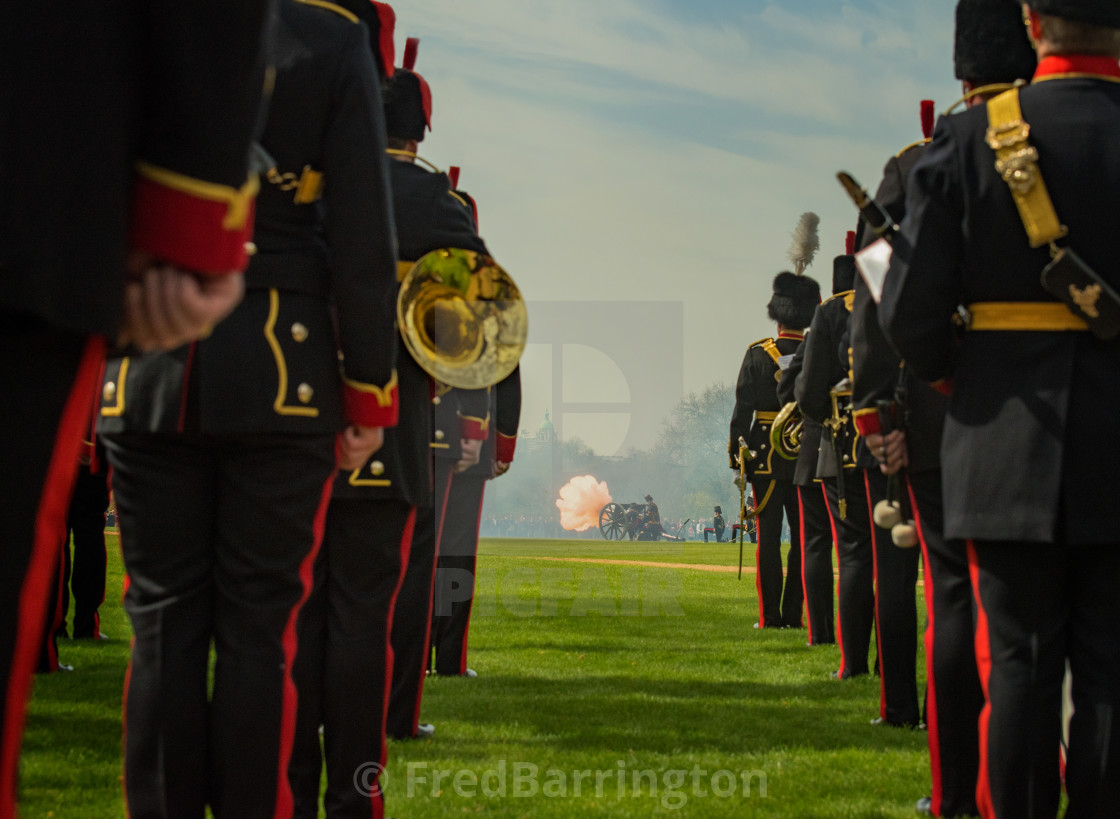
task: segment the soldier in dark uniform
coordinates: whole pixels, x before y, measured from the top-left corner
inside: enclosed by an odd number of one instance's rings
[[[480,520],[486,482],[505,473],[513,460],[521,406],[521,383],[519,369],[490,389],[493,433],[483,444],[479,463],[453,475],[449,492],[442,536],[440,540],[432,623],[433,670],[439,675],[475,677],[476,673],[467,666],[467,642],[474,587]]]
[[[841,649],[841,664],[834,676],[843,679],[868,673],[868,654],[874,615],[873,557],[867,494],[857,455],[857,439],[848,417],[838,430],[823,429],[817,475],[823,478],[837,548],[838,585],[837,636]],[[839,257],[844,261],[834,264],[833,296],[817,308],[804,347],[802,369],[796,378],[794,393],[804,417],[823,425],[832,419],[831,391],[847,377],[848,321],[852,293],[850,289],[852,271],[849,257]]]
[[[108,364],[100,421],[111,465],[129,587],[124,601],[136,634],[126,699],[125,792],[130,815],[201,817],[208,802],[216,817],[290,816],[294,805],[286,776],[296,720],[296,692],[291,675],[296,654],[298,613],[308,594],[337,467],[357,469],[380,443],[383,427],[395,425],[398,411],[393,312],[396,264],[377,76],[364,27],[311,3],[282,2],[276,32],[276,88],[260,144],[275,161],[259,196],[255,255],[246,274],[246,299],[203,341],[164,354],[122,358]],[[208,669],[211,640],[217,657],[208,698]]]
[[[799,527],[792,525],[796,518],[796,494],[793,488],[793,464],[777,455],[769,445],[770,427],[780,408],[776,391],[783,364],[787,364],[803,337],[802,331],[811,319],[820,297],[818,282],[808,277],[783,271],[775,279],[767,313],[778,326],[777,338],[761,339],[747,349],[736,384],[736,403],[730,424],[729,454],[731,467],[739,472],[740,438],[747,443],[746,475],[751,482],[755,503],[763,510],[757,518],[758,538],[756,583],[759,597],[759,628],[800,627],[803,598],[801,579]],[[791,523],[791,545],[787,560],[788,573],[783,575],[781,552],[782,513]]]
[[[965,541],[944,539],[940,460],[946,397],[915,376],[910,368],[903,366],[879,329],[878,310],[865,281],[857,276],[852,320],[854,420],[870,451],[885,463],[887,446],[905,445],[906,483],[923,552],[926,611],[925,651],[927,675],[926,717],[931,764],[932,790],[927,810],[935,816],[975,815],[979,751],[978,721],[983,700],[974,651],[974,606]],[[974,96],[971,92],[998,84],[1000,92],[1017,79],[1029,79],[1037,59],[1026,36],[1019,7],[997,0],[962,0],[957,4],[954,59],[956,77],[962,81],[968,105],[982,104],[995,90]],[[925,140],[889,159],[875,198],[897,224],[904,216],[909,172],[925,151]],[[891,416],[898,429],[886,440],[875,405],[878,400],[891,401]],[[897,471],[898,463],[883,467],[885,471]],[[873,238],[865,231],[864,245]]]
[[[146,348],[171,346],[198,335],[232,308],[241,291],[240,277],[226,275],[245,267],[244,244],[252,230],[252,184],[248,182],[249,150],[264,82],[269,1],[251,0],[236,4],[187,4],[140,16],[131,4],[78,4],[64,9],[37,3],[9,5],[0,34],[0,188],[8,193],[0,204],[0,336],[0,369],[7,383],[24,385],[18,402],[7,402],[0,425],[5,467],[0,473],[0,495],[6,500],[8,544],[0,572],[2,689],[0,693],[0,818],[13,818],[20,742],[30,677],[39,647],[47,587],[65,525],[66,509],[106,347],[123,336]]]
[[[880,307],[880,323],[914,372],[950,393],[942,449],[945,538],[965,539],[977,605],[977,662],[986,700],[980,719],[980,769],[976,799],[982,816],[1053,817],[1058,809],[1061,788],[1055,750],[1061,738],[1061,687],[1066,660],[1072,670],[1074,706],[1065,779],[1069,816],[1114,816],[1120,752],[1120,603],[1113,587],[1120,568],[1120,509],[1115,502],[1109,455],[1120,450],[1114,407],[1120,348],[1086,331],[1093,314],[1060,305],[1041,284],[1040,273],[1051,261],[1052,246],[1072,248],[1103,281],[1120,288],[1114,215],[1120,207],[1120,159],[1114,143],[1120,123],[1120,5],[1105,0],[1034,0],[1026,19],[1040,59],[1031,85],[939,122],[930,145],[910,176],[902,234],[908,253],[895,252]],[[995,169],[996,154],[986,138],[990,128],[1008,135],[1006,149],[1040,157],[1007,179],[1021,184],[1013,190]],[[969,319],[959,337],[949,321],[961,304],[968,308]]]
[[[324,752],[326,760],[326,790],[322,801],[328,816],[383,817],[383,795],[376,772],[370,770],[357,788],[353,776],[366,763],[386,764],[384,724],[391,656],[387,647],[392,608],[410,543],[416,508],[429,502],[430,478],[427,455],[429,379],[403,351],[397,361],[399,401],[402,406],[398,426],[385,430],[383,445],[359,466],[336,474],[321,547],[314,563],[314,587],[299,616],[299,650],[292,674],[298,691],[298,715],[289,773],[297,819],[318,817]],[[365,0],[342,0],[322,6],[339,17],[365,26],[380,83],[393,72],[395,12],[387,4]]]
[[[665,531],[661,523],[659,509],[653,500],[652,495],[648,494],[644,496],[645,506],[641,516],[640,523],[642,539],[647,540],[659,540],[661,534]]]
[[[478,462],[481,445],[490,432],[487,391],[456,390],[435,382],[431,396],[431,435],[426,445],[432,457],[432,503],[419,507],[403,579],[394,607],[390,645],[394,656],[386,731],[389,736],[400,739],[432,735],[432,725],[419,722],[420,704],[428,661],[434,577],[444,511],[453,470]],[[384,102],[389,147],[394,159],[390,171],[401,266],[409,266],[429,252],[443,248],[458,248],[488,254],[468,205],[452,191],[448,175],[428,169],[418,162],[417,149],[431,123],[431,92],[425,79],[414,71],[417,41],[410,40],[404,56],[404,66],[397,69],[385,89]]]
[[[714,509],[713,526],[704,528],[704,541],[708,543],[708,534],[714,534],[717,543],[723,542],[723,535],[726,529],[726,520],[719,505],[715,505]]]
[[[805,600],[809,646],[836,644],[833,582],[834,578],[832,554],[834,547],[833,530],[823,481],[816,476],[823,429],[816,421],[802,416],[802,431],[793,480],[798,496],[799,524],[803,592]],[[778,388],[779,401],[783,406],[795,400],[794,390],[797,377],[803,367],[805,344],[803,339],[782,376]]]
[[[878,463],[863,441],[857,425],[855,432],[860,441],[857,447],[858,470],[853,477],[864,484],[866,510],[863,506],[857,515],[862,524],[866,511],[870,537],[873,548],[874,606],[880,688],[879,716],[872,723],[913,727],[922,721],[916,678],[917,644],[917,612],[915,598],[920,552],[915,548],[901,548],[895,545],[890,530],[873,524],[873,511],[876,505],[887,498],[887,480]],[[853,256],[848,255],[837,258],[837,275],[844,279],[837,285],[845,288],[847,304],[854,309],[854,289],[857,277]],[[861,392],[858,405],[855,396],[855,375],[852,371],[853,414],[863,408],[863,417],[874,408],[874,400]],[[898,378],[897,361],[893,373],[886,374],[887,379]],[[901,154],[903,158],[919,149],[911,148]],[[933,127],[931,115],[927,125]],[[933,111],[931,102],[926,110]]]

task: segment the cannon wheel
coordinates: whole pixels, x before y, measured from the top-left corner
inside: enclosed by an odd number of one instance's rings
[[[613,502],[605,505],[600,512],[599,525],[602,536],[608,540],[621,540],[625,537],[627,530],[627,522],[625,509],[618,503]]]

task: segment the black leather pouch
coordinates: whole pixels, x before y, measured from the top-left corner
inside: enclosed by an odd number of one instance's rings
[[[1113,339],[1120,331],[1120,295],[1094,271],[1070,248],[1061,249],[1051,263],[1043,270],[1041,279],[1043,287],[1051,294],[1063,302],[1072,313],[1085,321],[1094,335],[1103,340]]]

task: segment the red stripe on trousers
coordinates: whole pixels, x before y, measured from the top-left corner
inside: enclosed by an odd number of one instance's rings
[[[395,607],[404,578],[408,563],[417,511],[416,507],[411,507],[402,531],[399,545],[400,569],[395,587],[390,599],[388,616],[386,620],[385,641],[385,660],[384,681],[382,691],[381,735],[379,739],[380,754],[379,763],[383,771],[387,762],[387,750],[385,738],[385,728],[387,721],[392,684],[393,656],[391,637]],[[377,787],[371,788],[371,806],[373,819],[384,819],[384,803],[383,792],[379,781]]]
[[[878,589],[879,589],[877,550],[877,542],[879,535],[874,530],[879,527],[874,523],[874,516],[871,499],[871,491],[868,472],[864,469],[864,479],[870,526],[872,527],[871,538],[872,556],[873,560],[874,604],[876,643],[880,676],[880,718],[886,721],[886,675],[881,646],[881,630],[879,626],[880,614]]]
[[[924,598],[927,616],[927,623],[923,636],[927,676],[926,717],[931,776],[931,815],[940,817],[943,794],[937,698],[934,651],[936,622],[934,603],[935,587],[930,565],[930,555],[919,511],[919,507],[910,482],[906,478],[906,485],[923,555]]]
[[[313,520],[313,542],[311,548],[300,564],[299,576],[303,590],[299,599],[291,610],[282,638],[282,644],[285,660],[279,745],[279,760],[274,815],[274,819],[288,819],[294,813],[294,800],[287,774],[294,741],[297,701],[297,692],[291,673],[297,651],[297,623],[299,613],[309,596],[313,585],[313,567],[323,539],[328,508],[336,476],[333,471],[324,484],[319,505]],[[336,461],[339,450],[336,444]]]
[[[974,541],[966,540],[970,578],[977,611],[977,622],[975,642],[975,648],[978,671],[985,700],[979,719],[979,771],[976,794],[977,807],[983,819],[995,819],[995,811],[990,786],[990,778],[988,758],[990,710],[989,683],[991,671],[991,656],[988,618],[980,592],[978,561]]]
[[[460,673],[466,673],[467,647],[471,613],[473,609],[473,598],[474,590],[472,586],[471,598],[468,602],[468,608],[467,619],[463,629],[461,654],[459,663]],[[477,568],[478,539],[485,489],[485,484],[480,495],[478,508],[474,523],[475,541],[474,559],[471,572],[472,583],[475,583],[476,572]]]
[[[84,432],[88,427],[88,414],[97,386],[97,377],[105,355],[105,339],[91,336],[87,341],[77,368],[72,387],[63,409],[55,436],[50,462],[35,519],[35,535],[30,558],[20,591],[17,629],[3,722],[4,734],[0,741],[0,819],[15,818],[15,797],[19,755],[31,678],[41,647],[43,635],[46,598],[60,552],[59,545],[64,536],[69,502],[75,481]]]
[[[806,560],[805,555],[805,545],[806,539],[804,517],[804,500],[802,496],[802,487],[798,486],[796,490],[798,500],[801,562],[801,578],[806,615],[806,620],[809,644],[813,644],[813,636],[812,625],[813,617],[809,611],[807,586],[805,575]]]
[[[829,518],[831,532],[837,559],[837,584],[836,588],[837,604],[837,614],[835,622],[835,629],[837,642],[840,648],[841,657],[838,677],[842,678],[846,668],[846,663],[842,633],[842,618],[839,611],[841,597],[842,573],[842,563],[839,551],[839,543],[836,525],[832,512],[832,508],[828,501],[827,490],[822,480],[821,488],[825,503],[825,507]]]
[[[133,651],[135,643],[135,635],[130,639],[129,654],[129,661],[127,665],[123,688],[121,708],[122,753],[127,746],[127,705],[131,676]],[[121,773],[122,802],[126,819],[130,819],[130,814],[128,802],[128,793],[126,777],[126,768],[122,763]],[[127,573],[125,577],[127,587]]]
[[[761,579],[762,575],[760,561],[761,546],[763,541],[762,534],[761,514],[755,517],[756,523],[756,570],[755,574],[756,582],[756,591],[758,600],[759,614],[759,622],[758,627],[761,629],[766,626],[764,611],[764,607],[763,592],[761,584]],[[756,485],[752,482],[752,494],[756,500],[760,497]],[[744,526],[748,524],[744,519]],[[780,555],[780,543],[779,545],[779,557]]]
[[[439,549],[445,517],[446,508],[453,474],[448,476],[443,496],[441,501],[435,510],[437,518],[435,522],[435,545],[431,577],[431,582],[428,592],[427,619],[423,631],[424,650],[423,655],[423,664],[417,690],[417,695],[412,720],[412,727],[414,736],[418,727],[423,690],[427,669],[430,662],[431,648],[430,642],[435,578],[438,566]]]

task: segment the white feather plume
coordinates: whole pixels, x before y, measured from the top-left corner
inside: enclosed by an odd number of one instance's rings
[[[818,214],[807,212],[801,215],[798,225],[792,235],[792,241],[788,253],[789,258],[797,275],[802,275],[807,267],[811,264],[820,245],[818,230],[820,220]]]

